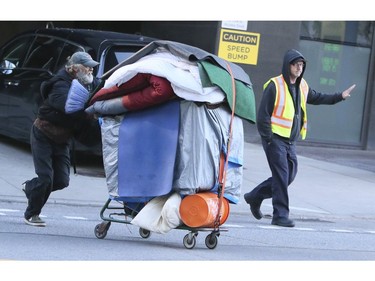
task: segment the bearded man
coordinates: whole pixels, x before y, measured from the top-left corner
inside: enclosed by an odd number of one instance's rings
[[[28,200],[28,205],[24,214],[24,220],[26,224],[34,226],[44,226],[47,224],[39,216],[52,191],[60,190],[68,186],[70,178],[70,145],[75,133],[83,130],[86,122],[91,122],[90,117],[85,113],[84,109],[70,114],[65,113],[65,106],[72,83],[73,79],[77,79],[83,87],[90,91],[96,88],[99,83],[97,79],[93,77],[93,70],[99,63],[93,60],[89,54],[85,52],[75,52],[68,60],[65,66],[57,72],[56,76],[47,81],[43,82],[41,86],[41,93],[44,100],[38,111],[38,115],[31,129],[30,141],[36,177],[23,183],[23,189]]]

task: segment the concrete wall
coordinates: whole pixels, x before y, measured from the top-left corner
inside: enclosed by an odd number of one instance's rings
[[[368,116],[366,116],[366,117],[368,121],[368,126],[366,129],[365,138],[366,136],[366,145],[365,149],[375,151],[375,70],[373,67],[371,73],[370,71],[369,86],[370,84],[369,91],[370,93],[366,101],[370,104],[368,112],[369,112]],[[372,56],[371,65],[375,66],[375,53],[373,49]],[[374,42],[373,46],[375,46],[375,37],[373,41]]]
[[[279,22],[271,21],[249,21],[248,23],[247,32],[260,33],[258,60],[257,65],[241,65],[249,75],[253,85],[257,107],[259,105],[262,93],[263,85],[268,79],[281,73],[283,58],[284,54],[287,49],[298,48],[300,24],[299,22],[291,22],[283,21]],[[255,126],[245,121],[244,126],[246,132],[245,139],[246,141],[255,142],[260,142],[260,137]]]

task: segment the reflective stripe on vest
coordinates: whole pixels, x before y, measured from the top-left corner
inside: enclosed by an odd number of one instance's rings
[[[274,108],[273,113],[271,117],[271,126],[272,132],[277,134],[283,137],[289,138],[291,133],[295,111],[293,101],[286,83],[284,80],[282,75],[269,80],[264,86],[264,89],[270,81],[274,81],[276,88],[276,94]],[[306,105],[308,90],[308,86],[305,80],[303,78],[300,85],[301,99],[301,107],[304,112],[304,116],[303,125],[300,132],[303,140],[306,136],[307,126],[307,118]]]
[[[307,111],[306,109],[307,99],[309,88],[307,83],[302,77],[300,85],[300,90],[302,94],[301,97],[302,97],[301,102],[301,106],[304,113],[303,128],[302,126],[300,134],[301,132],[302,139],[304,139],[306,138],[307,130]]]

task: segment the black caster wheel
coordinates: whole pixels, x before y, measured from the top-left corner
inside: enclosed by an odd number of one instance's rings
[[[110,222],[103,222],[100,224],[96,225],[94,232],[96,237],[99,239],[104,239],[106,237],[108,230],[110,226]]]
[[[150,237],[151,233],[149,230],[143,228],[139,228],[139,233],[141,237],[145,239]]]
[[[207,248],[212,249],[216,248],[216,247],[218,243],[218,239],[216,235],[211,233],[212,234],[207,235],[206,240],[205,238],[205,243]]]
[[[185,235],[183,239],[183,243],[185,247],[185,248],[189,249],[193,249],[195,247],[196,243],[196,235],[193,233],[189,233]]]

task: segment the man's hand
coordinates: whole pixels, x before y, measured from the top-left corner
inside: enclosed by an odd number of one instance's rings
[[[354,89],[356,85],[354,83],[353,85],[344,91],[343,90],[342,97],[344,100],[352,95],[350,95],[350,94],[353,89]]]

